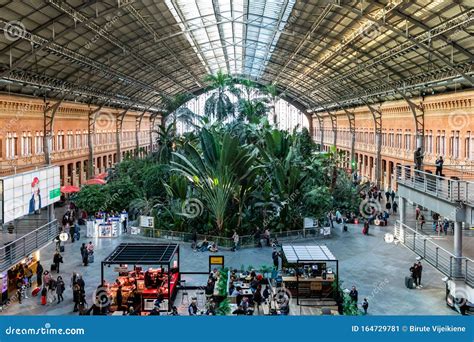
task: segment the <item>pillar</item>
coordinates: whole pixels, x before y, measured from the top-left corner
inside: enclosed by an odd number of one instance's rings
[[[453,268],[453,272],[454,276],[461,276],[462,274],[462,222],[454,222],[454,254],[456,258],[454,262]]]
[[[399,197],[399,205],[400,221],[402,224],[406,224],[406,212],[407,202],[406,198],[402,197]]]

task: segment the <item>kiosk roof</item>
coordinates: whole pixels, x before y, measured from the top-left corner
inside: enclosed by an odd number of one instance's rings
[[[296,263],[299,261],[337,261],[336,258],[326,246],[315,246],[317,245],[305,246],[283,245],[282,248],[286,258],[289,263]]]
[[[132,243],[122,243],[102,262],[106,264],[132,264],[151,265],[170,264],[178,248],[178,245],[173,243],[166,244]]]

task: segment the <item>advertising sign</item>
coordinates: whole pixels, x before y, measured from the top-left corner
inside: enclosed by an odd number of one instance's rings
[[[37,213],[43,208],[60,200],[60,174],[59,167],[52,166],[0,178],[0,223],[7,223],[26,215]]]
[[[146,216],[140,216],[140,225],[141,227],[152,228],[154,227],[154,217]]]

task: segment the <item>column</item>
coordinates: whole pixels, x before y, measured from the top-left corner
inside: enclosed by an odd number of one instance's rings
[[[407,202],[406,198],[402,197],[399,197],[399,205],[400,221],[402,224],[406,224],[406,212]]]
[[[456,278],[456,276],[461,276],[462,274],[462,258],[461,260],[462,254],[462,222],[454,222],[454,254],[456,258],[454,262],[453,269],[453,274]]]

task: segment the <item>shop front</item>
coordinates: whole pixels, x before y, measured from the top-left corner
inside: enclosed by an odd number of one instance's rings
[[[179,244],[134,244],[120,244],[101,264],[101,274],[102,284],[106,284],[108,294],[112,301],[111,311],[121,312],[129,306],[134,306],[134,309],[146,314],[154,308],[157,302],[163,307],[167,304],[167,311],[171,310],[180,280],[179,257]],[[121,304],[117,294],[120,290],[121,296]]]

